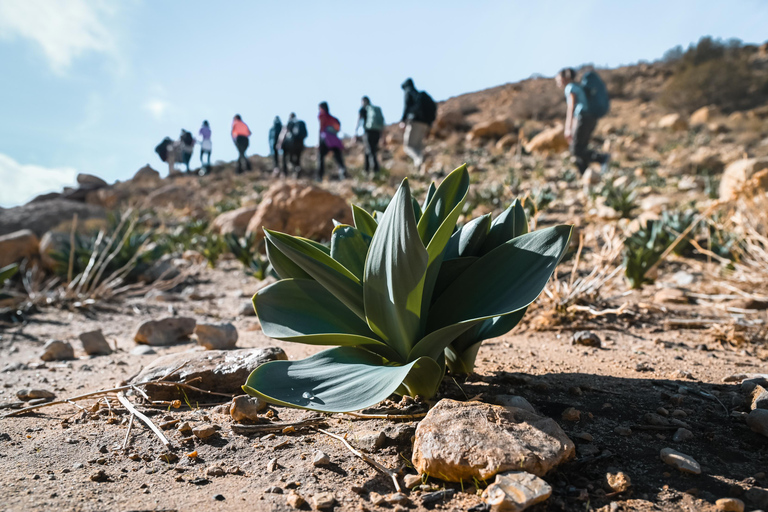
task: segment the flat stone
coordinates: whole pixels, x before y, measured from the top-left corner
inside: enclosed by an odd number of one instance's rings
[[[572,407],[570,407],[563,411],[561,416],[563,420],[572,422],[576,422],[580,420],[581,416],[581,411]]]
[[[430,492],[423,494],[421,498],[422,504],[426,506],[430,506],[434,505],[438,503],[444,503],[450,501],[453,497],[456,492],[452,489],[444,489],[436,491]]]
[[[768,410],[764,409],[755,409],[750,412],[746,421],[751,430],[768,438]]]
[[[620,471],[616,473],[606,473],[606,482],[609,488],[614,492],[619,492],[619,493],[627,491],[631,486],[631,480],[629,476],[623,472]]]
[[[599,348],[601,347],[601,339],[594,333],[590,331],[579,331],[574,333],[572,337],[572,344]]]
[[[688,441],[694,438],[694,434],[689,430],[685,428],[679,428],[673,435],[672,439],[674,443],[679,443]]]
[[[386,502],[386,497],[374,491],[373,491],[369,493],[368,498],[374,506],[380,506],[385,504]]]
[[[251,372],[260,365],[266,362],[276,360],[286,360],[287,356],[282,349],[274,347],[260,349],[256,348],[219,351],[206,351],[194,350],[169,354],[158,358],[144,368],[131,382],[136,383],[159,379],[185,363],[183,367],[164,380],[171,382],[182,382],[194,380],[194,386],[205,390],[231,394],[242,392],[241,386],[245,383]],[[210,395],[201,394],[187,389],[183,393],[174,386],[146,384],[143,389],[154,400],[185,400],[185,394],[188,400],[210,399]]]
[[[131,355],[154,355],[158,353],[150,346],[146,345],[140,345],[135,347],[131,351]]]
[[[82,333],[79,336],[84,351],[89,355],[108,355],[112,353],[112,350],[100,329]]]
[[[329,492],[324,492],[312,496],[311,500],[314,507],[319,510],[323,510],[332,508],[336,502],[336,500],[333,494]]]
[[[406,488],[411,489],[422,483],[422,479],[421,475],[408,474],[403,477],[403,480]]]
[[[492,512],[520,512],[536,504],[544,501],[550,497],[553,489],[543,480],[532,473],[522,472],[510,472],[497,475],[495,482],[488,486],[482,493],[482,500],[491,507]]]
[[[685,304],[688,303],[688,298],[683,290],[676,288],[663,288],[655,293],[653,298],[654,302],[663,303]]]
[[[758,384],[755,388],[752,393],[752,398],[751,409],[764,409],[768,410],[768,391],[762,386]]]
[[[348,440],[357,448],[370,453],[374,452],[381,448],[387,442],[387,437],[383,431],[371,430],[355,430],[348,436]]]
[[[416,430],[412,460],[418,472],[453,482],[472,479],[485,480],[500,472],[512,470],[522,470],[542,476],[552,468],[574,456],[575,446],[555,421],[519,408],[498,406],[479,402],[460,402],[443,398],[419,424]]]
[[[495,404],[506,407],[513,407],[521,409],[535,414],[536,413],[535,409],[524,397],[515,395],[497,395],[494,399]]]
[[[205,425],[201,425],[193,428],[192,431],[193,434],[200,439],[206,439],[214,435],[217,431],[214,425],[207,424]]]
[[[743,501],[735,498],[721,498],[716,501],[716,506],[719,511],[726,512],[744,512],[745,508],[745,505]]]
[[[665,448],[660,451],[660,458],[665,463],[684,473],[701,474],[701,468],[698,462],[689,455],[677,451],[670,448]]]
[[[74,350],[70,343],[59,340],[50,340],[43,346],[43,351],[40,357],[43,361],[51,361],[70,360],[74,359]]]
[[[314,451],[313,457],[312,464],[316,467],[324,466],[330,464],[330,457],[322,451]]]
[[[206,469],[206,476],[211,477],[221,477],[226,475],[226,473],[222,467],[218,466],[211,466]]]
[[[31,389],[25,388],[17,391],[16,395],[19,400],[28,401],[38,399],[46,399],[48,400],[53,399],[57,396],[53,392],[43,389]]]
[[[396,493],[392,493],[386,496],[385,499],[386,502],[392,505],[405,505],[411,502],[407,495],[401,492]]]
[[[198,344],[209,350],[222,350],[235,348],[238,337],[238,333],[236,327],[229,322],[224,324],[197,324],[194,329],[194,333],[197,337]]]
[[[182,317],[170,317],[158,320],[151,320],[140,325],[133,339],[138,343],[155,346],[164,346],[173,345],[185,341],[194,331],[196,324],[195,319]]]
[[[252,397],[245,395],[241,395],[234,398],[230,407],[229,412],[234,421],[238,422],[253,421],[258,421],[258,413],[266,409],[267,403],[258,397]]]

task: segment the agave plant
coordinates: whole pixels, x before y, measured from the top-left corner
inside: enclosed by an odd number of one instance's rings
[[[646,276],[647,272],[660,258],[671,242],[669,235],[660,221],[648,220],[645,226],[633,233],[624,241],[623,258],[623,264],[625,268],[625,274],[632,289],[641,288],[643,284],[653,282],[650,278]]]
[[[572,226],[558,226],[529,233],[518,203],[493,221],[483,216],[456,231],[456,223],[468,194],[469,176],[465,165],[452,172],[438,188],[430,187],[423,207],[411,198],[408,180],[404,180],[384,213],[376,219],[360,208],[353,207],[354,225],[336,225],[329,248],[302,238],[265,229],[269,261],[282,279],[258,292],[253,301],[265,334],[276,339],[311,344],[337,346],[300,361],[272,361],[253,371],[242,389],[271,403],[326,412],[346,412],[373,406],[393,393],[430,398],[435,395],[446,370],[446,349],[450,365],[466,367],[476,354],[479,340],[502,333],[515,325],[528,305],[540,294],[568,245]]]

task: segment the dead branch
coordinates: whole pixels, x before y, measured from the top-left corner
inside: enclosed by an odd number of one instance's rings
[[[231,428],[233,433],[244,435],[273,432],[280,432],[287,428],[291,427],[295,429],[317,426],[326,422],[328,419],[322,416],[317,416],[296,422],[284,422],[253,425],[245,425],[233,424]]]
[[[129,400],[124,395],[123,391],[117,392],[117,399],[134,415],[148,426],[157,436],[166,448],[170,448],[170,441],[165,437],[160,429],[146,416],[137,410]]]

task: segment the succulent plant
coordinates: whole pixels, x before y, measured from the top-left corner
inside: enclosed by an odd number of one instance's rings
[[[376,219],[360,208],[353,207],[354,226],[336,225],[329,248],[303,238],[266,230],[267,254],[281,280],[259,291],[253,301],[265,335],[286,341],[337,346],[300,361],[270,361],[253,371],[242,389],[271,403],[327,412],[346,412],[373,406],[393,393],[430,398],[436,394],[448,365],[460,372],[471,368],[481,340],[502,334],[515,326],[527,307],[542,291],[568,245],[572,227],[563,225],[527,233],[527,222],[518,202],[494,220],[480,216],[457,231],[456,224],[469,190],[469,175],[465,165],[448,175],[439,187],[431,186],[423,206],[414,201],[406,178],[383,214]]]

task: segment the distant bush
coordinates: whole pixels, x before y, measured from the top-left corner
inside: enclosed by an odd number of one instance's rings
[[[685,52],[679,47],[674,48],[666,53],[663,60],[673,66],[675,72],[665,85],[659,97],[659,102],[669,109],[689,113],[705,105],[715,105],[725,112],[751,108],[761,104],[768,98],[768,81],[764,74],[750,65],[748,55],[738,40],[723,41],[704,36],[697,44],[692,44]]]

